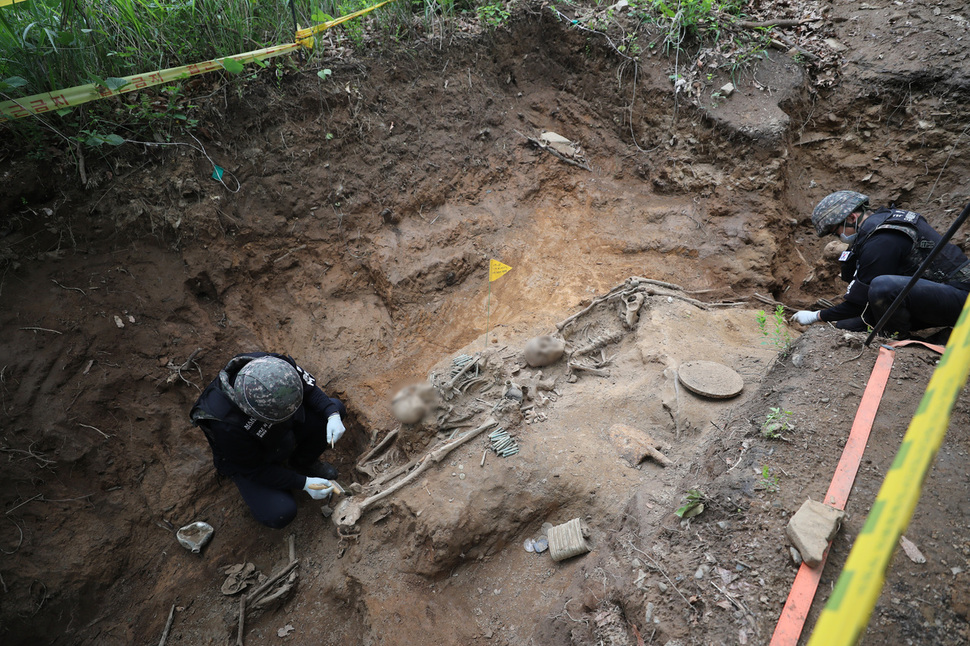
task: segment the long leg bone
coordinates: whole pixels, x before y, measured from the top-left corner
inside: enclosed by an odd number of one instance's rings
[[[476,437],[486,430],[499,424],[494,418],[489,418],[479,427],[470,431],[459,439],[443,445],[424,456],[413,471],[396,483],[385,490],[360,502],[355,502],[351,497],[340,502],[332,515],[333,520],[338,527],[352,526],[356,523],[367,509],[405,486],[414,480],[422,473],[433,465],[439,462],[449,453],[456,448]]]

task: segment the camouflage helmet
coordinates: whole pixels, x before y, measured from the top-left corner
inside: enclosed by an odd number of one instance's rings
[[[815,208],[812,215],[812,221],[819,238],[831,233],[853,213],[863,207],[868,207],[869,200],[868,196],[853,191],[841,190],[830,194],[821,200]]]
[[[265,356],[248,361],[239,371],[232,386],[232,399],[246,414],[271,424],[285,421],[295,413],[303,402],[303,383],[295,367],[282,359],[270,356]]]

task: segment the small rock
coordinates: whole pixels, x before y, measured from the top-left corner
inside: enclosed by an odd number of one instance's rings
[[[730,522],[726,521],[719,521],[716,523],[719,528],[723,530],[728,530],[731,526]]]
[[[952,567],[951,570],[952,574],[955,576],[962,573],[964,571],[962,567],[956,566],[958,567]]]
[[[706,564],[701,564],[697,569],[694,575],[695,579],[703,579],[710,571],[710,566]]]
[[[546,537],[541,537],[534,540],[533,545],[534,549],[536,553],[541,553],[545,552],[548,548],[548,541]]]
[[[329,518],[332,516],[333,510],[330,506],[326,505],[325,505],[321,507],[321,512],[324,518]]]
[[[840,53],[846,50],[846,46],[837,40],[833,38],[826,38],[823,42],[831,49],[836,52]]]
[[[724,97],[730,97],[734,92],[736,88],[733,84],[729,82],[720,88],[719,91]]]
[[[799,368],[803,367],[804,361],[804,356],[801,354],[794,354],[791,359],[794,367]]]
[[[800,566],[802,562],[802,558],[800,554],[796,548],[790,546],[789,548],[791,557],[793,561],[796,566]]]
[[[547,522],[541,526],[541,534],[544,536],[548,536],[548,531],[554,527],[553,523]]]
[[[466,478],[466,474],[464,473],[460,473],[458,477],[459,477],[460,480],[464,480]]]
[[[645,613],[645,623],[648,624],[652,623],[654,615],[654,611],[655,607],[652,602],[648,602]]]
[[[119,316],[115,315],[114,317],[114,321],[117,327],[120,328],[124,328],[125,326],[124,322],[122,320]]]
[[[667,584],[658,581],[656,584],[657,589],[662,593],[666,592],[668,588]]]
[[[631,564],[634,568],[638,568],[642,567],[642,563],[638,558],[634,558],[631,562]]]
[[[535,552],[533,539],[530,538],[525,540],[523,545],[526,552],[531,553]]]
[[[804,562],[811,567],[817,567],[821,561],[825,550],[832,539],[838,531],[845,512],[816,501],[806,500],[800,508],[792,517],[787,525],[786,532],[793,545],[797,548]]]

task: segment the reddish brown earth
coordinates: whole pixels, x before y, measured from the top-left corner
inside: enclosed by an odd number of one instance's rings
[[[397,389],[486,346],[487,262],[496,257],[514,268],[491,286],[490,311],[497,380],[515,367],[522,345],[633,275],[675,283],[696,299],[742,305],[710,309],[651,295],[633,329],[617,328],[609,377],[584,376],[569,384],[562,364],[546,370],[562,393],[540,424],[506,414],[522,445],[519,456],[480,462],[484,442],[474,440],[361,521],[357,539],[341,539],[305,495],[292,530],[301,564],[299,585],[281,605],[248,621],[246,644],[637,644],[634,625],[646,644],[767,644],[795,572],[783,527],[805,498],[824,494],[875,357],[826,327],[812,328],[785,356],[757,329],[755,293],[802,309],[843,289],[808,220],[814,202],[830,191],[849,187],[921,212],[942,229],[967,202],[967,19],[963,2],[946,1],[836,5],[828,15],[830,33],[847,47],[839,83],[818,93],[798,64],[781,51],[736,78],[737,94],[715,106],[674,103],[667,59],[648,56],[635,79],[599,38],[565,28],[542,12],[518,16],[505,30],[440,46],[372,53],[351,63],[334,63],[332,82],[294,67],[283,77],[228,85],[198,109],[200,144],[242,184],[236,194],[210,179],[211,163],[194,148],[127,145],[113,157],[87,159],[88,186],[79,189],[75,167],[32,162],[20,143],[4,148],[0,366],[2,485],[0,631],[4,644],[156,644],[172,604],[178,606],[168,644],[225,644],[234,640],[237,600],[222,595],[223,566],[249,561],[268,574],[287,563],[286,531],[263,529],[251,519],[231,483],[216,478],[204,439],[186,420],[198,391],[234,353],[258,349],[292,353],[353,411],[335,458],[347,482],[366,479],[354,470],[355,458],[397,425],[388,405]],[[922,566],[897,553],[864,643],[966,644],[970,586],[968,541],[968,403],[962,400],[907,534],[928,558]],[[814,622],[874,498],[934,367],[929,350],[901,349],[809,622]],[[710,402],[673,389],[669,369],[694,358],[721,361],[737,369],[746,383],[740,399]],[[521,548],[543,525],[582,516],[591,528],[592,553],[559,564]],[[649,431],[675,464],[627,467],[606,435],[615,422]],[[580,143],[591,170],[570,166],[527,142],[547,129]],[[173,529],[196,519],[213,524],[216,538],[199,556],[178,546]],[[388,464],[419,456],[435,439],[433,429],[406,429]],[[772,406],[793,412],[790,442],[764,439],[758,429]],[[618,326],[616,313],[604,307],[567,332],[574,342]],[[710,498],[706,511],[683,527],[673,513],[691,487]],[[714,583],[744,604],[732,607]],[[765,465],[778,486],[764,486]]]

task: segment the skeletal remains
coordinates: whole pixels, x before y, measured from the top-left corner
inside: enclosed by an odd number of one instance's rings
[[[411,471],[400,480],[386,489],[359,502],[352,498],[345,498],[338,504],[331,517],[338,527],[350,527],[356,524],[366,510],[405,486],[414,480],[422,473],[439,462],[453,450],[478,436],[486,430],[499,424],[494,418],[488,418],[482,425],[468,432],[460,438],[444,444],[409,465]]]
[[[543,415],[535,410],[551,401],[539,391],[555,392],[556,378],[543,378],[542,371],[516,374],[523,366],[507,371],[505,361],[515,356],[502,356],[499,351],[490,350],[456,357],[446,375],[431,374],[429,383],[407,386],[395,395],[391,403],[393,416],[404,425],[433,424],[439,432],[475,426],[472,419],[490,408],[496,417],[510,410],[517,410],[531,416],[530,423]],[[557,324],[558,333],[577,339],[569,342],[557,336],[544,335],[528,340],[521,356],[530,368],[543,368],[558,363],[567,353],[568,381],[576,381],[579,373],[607,377],[611,374],[606,368],[612,361],[605,348],[622,340],[631,329],[635,329],[647,296],[660,296],[684,301],[703,309],[740,305],[740,303],[705,303],[686,296],[682,287],[670,283],[632,276],[605,294],[592,300],[588,306]],[[357,469],[372,479],[365,489],[372,494],[365,498],[358,483],[349,488],[358,495],[340,499],[331,517],[339,530],[352,528],[367,510],[409,484],[455,449],[500,423],[491,416],[485,422],[456,439],[444,442],[420,458],[378,474],[378,455],[400,435],[396,429],[358,461]],[[565,331],[572,323],[602,304],[616,308],[620,329],[601,329],[591,336],[588,324],[582,331]],[[492,402],[481,397],[493,387],[501,387],[501,396]],[[379,459],[385,464],[394,464],[394,454],[400,450],[395,446]]]

